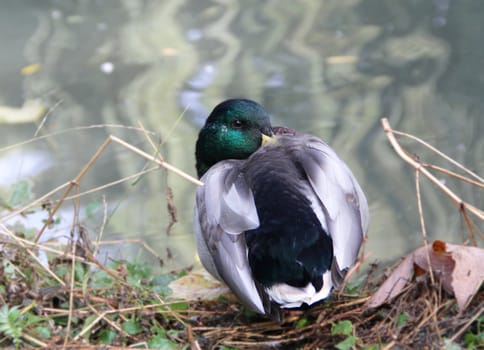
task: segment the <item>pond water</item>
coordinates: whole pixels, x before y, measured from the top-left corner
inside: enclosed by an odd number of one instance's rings
[[[372,219],[366,251],[379,260],[394,259],[422,243],[415,193],[414,171],[402,162],[389,147],[379,120],[386,115],[394,128],[417,135],[481,175],[484,169],[484,47],[481,40],[484,29],[484,1],[391,1],[364,0],[326,1],[166,1],[92,0],[66,1],[6,0],[0,6],[0,32],[2,47],[0,58],[0,191],[4,202],[12,199],[14,185],[26,179],[33,199],[74,178],[110,133],[150,153],[154,152],[137,125],[139,121],[152,133],[166,161],[194,176],[194,146],[199,128],[214,105],[229,97],[246,97],[260,102],[272,116],[274,125],[283,125],[320,136],[330,144],[350,166],[367,194]],[[191,227],[194,185],[163,169],[82,197],[80,215],[93,240],[126,240],[121,244],[103,245],[103,258],[139,258],[156,263],[156,257],[132,239],[142,240],[163,260],[165,268],[187,267],[196,260]],[[466,238],[464,223],[451,203],[426,180],[421,180],[424,210],[429,238],[460,242]],[[81,182],[81,192],[130,176],[150,165],[146,160],[117,144],[109,145]],[[66,201],[56,223],[42,238],[69,237],[73,201]],[[482,208],[482,190],[446,179],[446,183],[467,200]],[[39,210],[33,215],[8,221],[30,228],[38,227],[47,214]],[[167,208],[167,187],[173,190],[177,221],[167,234],[170,218]],[[404,142],[421,159],[450,167],[422,148]],[[20,122],[24,116],[40,116],[39,120]],[[35,136],[44,138],[20,145]]]

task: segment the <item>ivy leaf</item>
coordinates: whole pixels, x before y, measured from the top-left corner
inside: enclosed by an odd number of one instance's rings
[[[333,324],[332,327],[331,334],[334,335],[344,335],[348,336],[352,334],[353,330],[353,325],[351,321],[347,320],[343,320]]]
[[[103,344],[111,344],[115,341],[117,334],[115,331],[108,329],[104,329],[100,331],[99,336],[99,341]]]
[[[133,320],[130,320],[123,322],[122,327],[129,335],[135,335],[141,332],[142,330],[142,328],[139,323]]]
[[[153,348],[161,350],[174,350],[178,348],[178,345],[165,337],[164,335],[160,334],[153,337],[153,338],[148,341],[148,347]]]
[[[352,349],[356,342],[358,338],[355,336],[348,336],[346,339],[335,345],[335,347],[339,350],[348,350]]]

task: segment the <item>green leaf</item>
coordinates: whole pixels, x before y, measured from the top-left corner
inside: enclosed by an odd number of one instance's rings
[[[18,182],[14,184],[12,193],[9,200],[9,204],[14,207],[17,206],[21,206],[27,204],[32,196],[29,182],[26,180],[19,180]]]
[[[152,280],[152,284],[156,286],[168,286],[169,283],[176,279],[176,277],[175,275],[166,273],[167,274],[162,274],[154,276]]]
[[[49,339],[52,335],[51,330],[49,327],[39,326],[35,328],[36,332],[43,338],[45,339]]]
[[[167,297],[171,295],[174,292],[167,286],[154,286],[152,289],[155,293],[163,297]]]
[[[333,323],[331,333],[333,335],[351,335],[353,331],[353,326],[351,321],[347,320],[343,320],[336,323]]]
[[[89,219],[93,219],[94,217],[95,212],[100,208],[100,202],[96,199],[89,203],[85,208],[85,213],[87,218]]]
[[[91,287],[94,288],[108,288],[113,286],[114,282],[114,278],[107,273],[107,272],[103,270],[99,270],[94,273],[91,279]]]
[[[355,336],[348,336],[346,339],[335,345],[336,348],[340,350],[347,350],[352,349],[354,345],[355,345],[358,338]]]
[[[484,316],[477,318],[476,324],[477,322],[476,333],[474,333],[470,331],[465,334],[463,338],[466,349],[471,350],[484,348],[484,329],[482,329],[484,322]]]
[[[127,261],[126,266],[128,274],[126,278],[129,283],[134,286],[140,287],[145,286],[142,281],[146,280],[150,281],[152,277],[152,269],[148,264],[144,263],[137,262],[133,263]]]
[[[345,286],[344,293],[348,295],[358,295],[363,283],[363,280],[355,280],[357,281],[352,280],[352,281],[347,282]]]
[[[409,314],[406,312],[404,312],[398,315],[396,324],[398,328],[400,328],[404,326],[407,322],[409,318]]]
[[[83,281],[84,277],[86,273],[86,269],[84,265],[81,263],[77,262],[75,265],[75,280],[78,281]]]
[[[117,334],[115,331],[107,329],[104,329],[99,332],[99,341],[104,344],[111,344],[115,341]]]
[[[172,290],[168,287],[169,283],[176,279],[175,275],[166,273],[168,274],[163,274],[154,276],[151,282],[153,286],[152,290],[156,293],[162,296],[166,297],[172,294]]]
[[[24,315],[25,322],[25,326],[30,326],[38,324],[44,321],[44,318],[37,315],[31,312],[29,312]]]
[[[309,323],[308,319],[306,318],[302,318],[298,320],[295,325],[296,328],[302,328],[308,325]]]
[[[59,264],[61,265],[57,265],[55,271],[56,275],[62,279],[66,277],[67,272],[67,268],[65,264]]]
[[[14,343],[18,344],[23,330],[24,324],[21,313],[17,306],[10,308],[6,305],[2,305],[4,306],[0,309],[0,333],[4,333],[8,337],[13,338]]]
[[[17,276],[15,267],[10,261],[5,259],[4,261],[3,259],[3,268],[4,272],[8,277],[12,278],[16,278]]]
[[[178,345],[172,341],[168,339],[163,335],[162,334],[158,334],[148,341],[148,346],[151,348],[163,350],[174,350],[178,348]]]
[[[122,323],[122,328],[130,335],[135,335],[139,333],[143,330],[140,324],[137,322],[133,320],[129,320]]]
[[[187,302],[176,302],[178,303],[173,303],[169,304],[169,308],[174,311],[179,311],[188,310],[189,308],[189,303]]]

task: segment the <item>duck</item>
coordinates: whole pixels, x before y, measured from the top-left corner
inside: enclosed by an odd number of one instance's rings
[[[286,127],[272,127],[268,112],[258,103],[248,99],[238,98],[223,101],[213,109],[199,133],[195,149],[197,175],[204,184],[196,189],[193,226],[197,249],[201,263],[209,273],[227,285],[243,304],[254,311],[280,322],[284,319],[282,310],[312,305],[327,298],[333,289],[340,287],[348,271],[356,262],[360,248],[367,234],[369,219],[369,211],[366,197],[352,172],[329,145],[316,136],[301,133]]]

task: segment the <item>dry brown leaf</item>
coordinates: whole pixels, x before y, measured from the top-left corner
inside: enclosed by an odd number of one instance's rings
[[[367,303],[367,308],[375,308],[389,301],[400,293],[405,286],[415,275],[419,274],[419,269],[428,272],[431,268],[435,277],[438,278],[445,290],[449,293],[455,295],[460,311],[464,310],[466,306],[478,290],[484,279],[484,249],[476,247],[449,244],[442,241],[435,241],[431,246],[418,248],[406,257],[372,296]]]

